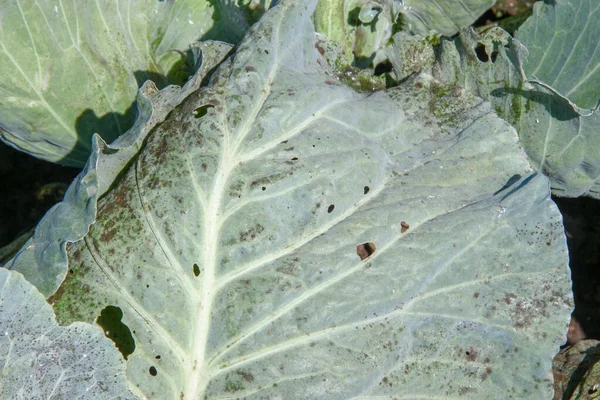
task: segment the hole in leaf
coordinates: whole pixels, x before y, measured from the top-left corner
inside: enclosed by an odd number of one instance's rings
[[[298,157],[294,157],[290,160],[295,161],[299,160],[298,159]]]
[[[393,68],[392,64],[389,60],[385,60],[375,66],[374,73],[375,76],[380,76],[386,73],[388,73],[392,72]]]
[[[155,359],[160,360],[161,358],[160,354],[159,356],[158,354],[155,358]]]
[[[261,189],[263,190],[261,191],[265,191],[266,189],[267,188],[263,186]]]
[[[483,62],[487,62],[489,61],[489,57],[486,51],[485,47],[482,43],[478,43],[475,49],[476,54],[478,59]]]
[[[405,233],[410,227],[405,221],[402,221],[401,224],[401,233]]]
[[[364,186],[364,193],[365,195],[368,194],[368,193],[370,190],[369,186]]]
[[[208,111],[208,109],[213,108],[214,108],[214,106],[210,104],[206,104],[196,108],[193,112],[195,118],[200,118],[206,115]]]
[[[491,62],[494,63],[496,62],[497,57],[499,53],[498,51],[493,51],[491,55]]]
[[[100,316],[96,319],[96,323],[102,328],[108,338],[113,341],[118,350],[120,351],[126,361],[128,356],[134,352],[135,348],[135,341],[128,326],[122,323],[123,312],[120,308],[113,306],[107,306],[101,311]]]
[[[334,210],[335,206],[332,204],[330,205],[329,206],[327,212],[330,213]]]
[[[196,262],[193,266],[193,272],[196,277],[198,277],[200,274],[200,269],[197,263]]]
[[[152,365],[149,369],[149,372],[151,376],[155,376],[157,375],[157,371],[155,367],[153,366]]]
[[[376,249],[376,245],[372,242],[366,242],[368,243],[364,243],[357,246],[357,255],[360,257],[361,261],[372,255],[375,251]]]

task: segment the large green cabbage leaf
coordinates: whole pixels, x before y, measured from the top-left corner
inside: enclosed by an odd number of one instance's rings
[[[599,49],[600,25],[597,21],[600,17],[600,2],[593,0],[557,0],[551,3],[537,2],[534,7],[534,14],[520,28],[516,35],[517,39],[527,47],[528,55],[523,67],[528,77],[540,81],[573,102],[580,108],[595,109],[600,101],[600,53]]]
[[[523,66],[528,79],[534,82],[534,91],[526,97],[531,108],[520,122],[520,126],[536,127],[528,132],[529,141],[536,143],[538,150],[536,156],[540,163],[541,169],[551,177],[555,193],[562,196],[574,197],[585,195],[600,198],[600,114],[598,107],[600,100],[600,54],[599,47],[600,25],[598,21],[600,14],[600,2],[587,0],[558,0],[551,4],[536,3],[533,14],[517,32],[517,38],[527,47],[528,55]]]
[[[116,340],[127,359],[128,389],[141,398],[173,399],[278,398],[493,398],[550,398],[552,393],[551,360],[563,340],[572,305],[566,247],[559,211],[551,200],[547,178],[533,171],[520,147],[515,130],[496,116],[489,104],[455,86],[444,85],[427,74],[416,75],[394,89],[360,95],[339,82],[316,42],[311,16],[316,1],[305,4],[289,1],[278,5],[253,27],[234,55],[220,65],[207,86],[187,94],[185,101],[166,101],[183,94],[171,89],[158,98],[175,109],[150,122],[151,129],[138,125],[146,139],[127,163],[118,163],[122,169],[93,209],[95,221],[86,237],[68,248],[69,274],[51,299],[60,322],[95,321],[109,310],[119,309],[118,322],[125,324],[135,347]],[[100,175],[111,159],[89,166]],[[98,198],[70,200],[79,207]]]
[[[495,28],[478,35],[470,29],[463,30],[457,39],[442,41],[435,51],[436,57],[433,67],[433,75],[447,83],[463,87],[492,103],[496,112],[516,128],[524,148],[536,170],[549,177],[554,194],[565,197],[590,196],[600,198],[600,136],[600,114],[596,111],[585,112],[550,87],[531,81],[523,67],[529,49],[500,28]],[[392,64],[399,70],[405,68],[400,58],[391,51]],[[396,42],[403,43],[407,41],[398,34]],[[540,43],[548,44],[547,38],[539,37]],[[413,69],[429,68],[429,63]],[[429,52],[434,52],[425,40],[423,46],[430,47]]]
[[[109,143],[129,129],[135,120],[134,103],[137,91],[143,82],[150,79],[160,86],[170,83],[182,84],[189,75],[187,63],[191,62],[185,54],[193,41],[200,39],[217,39],[235,43],[245,34],[248,25],[241,10],[231,0],[173,0],[94,1],[6,0],[0,7],[0,139],[15,147],[39,158],[72,166],[83,166],[88,158],[92,145],[91,136],[97,132]]]

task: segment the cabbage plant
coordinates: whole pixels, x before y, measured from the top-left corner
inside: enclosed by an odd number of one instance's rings
[[[131,130],[110,144],[94,134],[90,159],[61,202],[44,217],[32,238],[0,274],[1,398],[197,399],[500,398],[548,399],[552,396],[551,360],[564,340],[572,304],[566,243],[561,216],[550,197],[551,187],[546,171],[525,154],[528,148],[509,121],[526,122],[522,112],[510,120],[511,90],[529,91],[536,84],[571,107],[566,91],[527,77],[521,43],[495,30],[482,37],[467,29],[456,40],[434,40],[398,33],[381,49],[393,67],[387,86],[374,77],[358,90],[350,82],[345,45],[315,30],[316,0],[305,2],[281,1],[256,22],[237,46],[209,40],[193,46],[194,75],[181,87],[171,85],[159,91],[153,82],[145,82],[137,96],[138,116]],[[495,79],[476,79],[502,70],[508,71],[500,89]],[[578,120],[596,112],[572,108]],[[520,86],[509,86],[517,71]]]

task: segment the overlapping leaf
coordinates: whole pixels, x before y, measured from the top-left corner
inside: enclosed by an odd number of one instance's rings
[[[529,53],[524,64],[524,69],[529,79],[535,79],[549,86],[580,108],[595,109],[600,101],[600,27],[598,20],[600,16],[600,2],[592,0],[558,0],[552,3],[540,2],[535,3],[533,15],[522,25],[517,34],[519,41],[525,45]]]
[[[433,30],[447,36],[451,36],[457,33],[463,28],[472,24],[486,11],[496,2],[493,0],[433,0],[429,1],[411,0],[404,0],[401,12],[403,15],[402,20],[408,27],[411,32],[424,36],[431,30]]]
[[[496,112],[512,124],[517,130],[525,151],[536,169],[549,177],[554,194],[566,197],[591,196],[600,197],[600,154],[597,150],[600,145],[599,112],[580,113],[574,105],[551,88],[530,81],[523,68],[522,64],[527,57],[527,48],[498,27],[479,35],[468,29],[464,30],[458,38],[452,41],[442,41],[438,53],[438,58],[433,69],[436,77],[444,82],[466,88],[475,94],[491,102]]]
[[[99,133],[106,142],[110,142],[129,129],[135,120],[135,107],[133,103],[138,89],[147,79],[153,80],[160,88],[168,83],[182,84],[190,73],[189,58],[185,54],[193,41],[200,39],[216,39],[235,42],[243,36],[248,26],[239,9],[230,1],[187,0],[173,1],[138,0],[113,2],[93,1],[54,2],[47,0],[9,0],[0,5],[0,138],[11,145],[37,157],[71,166],[83,166],[91,151],[93,133]]]
[[[60,327],[55,320],[55,316],[50,305],[46,303],[44,296],[19,273],[0,268],[0,366],[0,398],[7,399],[73,398],[123,399],[134,398],[128,390],[125,378],[125,363],[112,342],[105,338],[100,327],[84,323],[76,323],[67,327]]]

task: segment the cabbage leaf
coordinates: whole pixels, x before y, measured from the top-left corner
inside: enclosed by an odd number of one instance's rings
[[[528,77],[543,83],[574,103],[577,107],[585,109],[596,109],[600,100],[600,53],[599,49],[600,25],[597,21],[600,17],[600,3],[592,0],[557,0],[551,4],[538,1],[534,6],[534,13],[519,29],[516,35],[517,39],[527,47],[528,55],[523,66]]]
[[[249,28],[242,11],[229,0],[210,1],[206,0],[138,0],[113,2],[93,1],[56,2],[47,0],[6,0],[0,7],[0,139],[14,147],[39,158],[71,166],[84,166],[92,147],[91,137],[96,132],[109,143],[131,127],[136,118],[134,102],[138,88],[149,78],[161,87],[169,83],[183,84],[190,73],[188,50],[191,43],[200,39],[216,39],[236,43]]]
[[[436,52],[437,58],[433,64],[433,75],[449,84],[458,85],[491,102],[496,112],[516,128],[524,148],[536,170],[549,177],[554,194],[563,197],[590,196],[600,198],[600,154],[597,150],[600,145],[600,113],[596,110],[583,110],[572,101],[562,96],[557,90],[528,75],[524,65],[527,60],[530,70],[533,63],[527,55],[532,42],[527,44],[527,48],[500,28],[494,28],[478,35],[470,29],[464,29],[459,37],[453,40],[442,40]],[[548,41],[546,35],[539,35],[532,47],[546,46]],[[402,60],[394,56],[394,51],[390,51],[392,62],[399,70],[403,67]],[[589,60],[579,58],[580,65],[586,65]],[[559,14],[565,11],[564,7],[555,11]],[[419,66],[428,69],[430,64]],[[567,46],[577,46],[572,41]],[[535,15],[540,14],[538,5]]]
[[[472,24],[486,11],[495,4],[495,0],[433,0],[429,1],[411,0],[404,0],[401,9],[402,17],[402,21],[407,27],[410,32],[424,36],[433,30],[446,36],[452,36],[459,32],[462,28]]]
[[[2,330],[0,336],[0,363],[3,367],[0,373],[0,397],[4,399],[77,398],[127,399],[134,398],[128,390],[125,378],[125,362],[120,356],[113,343],[106,339],[101,329],[97,326],[79,322],[66,327],[60,327],[56,321],[54,313],[42,294],[18,272],[0,268],[0,326]]]

